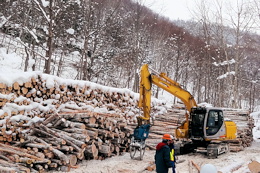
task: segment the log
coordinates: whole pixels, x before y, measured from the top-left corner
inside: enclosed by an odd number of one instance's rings
[[[110,150],[110,146],[105,145],[101,145],[100,149],[99,147],[99,152],[105,154],[111,154]]]
[[[75,155],[71,154],[67,157],[69,157],[69,163],[71,166],[75,166],[77,163],[77,157]]]
[[[63,138],[66,142],[69,141],[74,144],[83,149],[83,148],[87,147],[86,146],[85,142],[83,142],[72,137],[70,137],[74,135],[68,134],[67,133],[60,130],[54,129],[58,134],[57,135],[56,133],[57,137]],[[54,131],[53,133],[55,133]]]
[[[99,151],[94,143],[92,143],[92,144],[86,147],[85,154],[87,157],[89,156],[95,159],[97,159]]]
[[[13,89],[16,90],[20,90],[20,86],[18,82],[15,82],[13,85]]]
[[[82,152],[82,149],[81,149],[75,144],[72,142],[74,141],[74,142],[77,140],[74,140],[73,139],[73,138],[60,134],[59,134],[56,132],[47,127],[42,124],[39,126],[44,129],[44,130],[50,134],[51,134],[59,138],[61,138],[65,140],[67,144],[71,145],[76,151],[81,152]],[[86,143],[84,146],[81,147],[85,147]],[[71,141],[71,139],[73,140],[73,141]]]
[[[70,171],[70,167],[68,166],[61,166],[60,169],[60,171],[65,172],[69,172]]]
[[[96,131],[88,130],[86,130],[88,135],[93,139],[97,139],[98,135],[97,129]]]
[[[54,124],[53,122],[51,127],[56,127],[61,126],[61,123],[64,127],[68,127],[68,125],[66,123],[66,119],[62,118],[61,119],[57,119],[57,122],[56,120]]]
[[[150,171],[154,171],[156,169],[156,165],[154,164],[153,164],[149,165],[149,166],[145,168],[145,170]]]
[[[53,148],[48,145],[41,143],[28,143],[24,146],[35,148],[44,149],[48,149],[53,150],[51,149]]]
[[[41,134],[47,137],[50,137],[48,138],[42,138],[42,140],[46,141],[44,140],[50,141],[48,142],[54,141],[57,143],[55,144],[60,144],[65,145],[66,143],[66,141],[65,140],[52,135],[51,134],[46,132],[47,131],[40,130],[42,129],[33,128],[32,130],[32,134]]]
[[[260,171],[260,163],[256,161],[252,161],[252,162],[248,164],[248,167],[252,173],[259,173]]]
[[[28,173],[31,171],[29,169],[21,165],[16,164],[12,163],[2,160],[0,160],[0,168],[5,167],[7,167],[11,168],[15,170],[15,173],[18,172],[28,172]],[[2,168],[4,169],[6,168]]]
[[[59,115],[58,114],[54,114],[52,115],[46,119],[46,120],[41,123],[44,125],[46,125],[50,123],[51,122],[52,122],[58,118],[59,118]]]
[[[43,172],[44,168],[42,165],[36,164],[38,165],[34,165],[35,169],[40,172]]]
[[[73,133],[81,134],[88,135],[88,131],[85,129],[81,129],[75,128],[77,129],[66,128],[61,129],[66,132]]]
[[[192,160],[190,161],[195,168],[199,171],[200,171],[200,167],[194,162]]]
[[[51,168],[57,168],[58,166],[58,164],[56,163],[50,163],[49,166]]]
[[[29,165],[30,164],[34,163],[35,161],[35,160],[30,158],[24,157],[20,157],[19,162],[21,163],[25,163]]]
[[[22,87],[22,94],[25,95],[28,93],[28,89],[24,87]]]
[[[96,118],[95,117],[91,117],[88,119],[88,123],[91,124],[95,124],[96,122]]]
[[[17,169],[8,167],[5,167],[0,165],[0,172],[7,173],[16,173],[17,171]]]
[[[64,164],[69,164],[69,159],[65,154],[60,151],[56,149],[53,149],[52,151],[59,159],[60,161],[61,159],[61,163]]]
[[[0,151],[7,152],[12,154],[16,154],[20,156],[25,157],[31,158],[37,160],[42,160],[42,159],[30,154],[25,153],[20,151],[12,150],[14,149],[6,148],[7,147],[3,148],[1,145],[0,150]]]

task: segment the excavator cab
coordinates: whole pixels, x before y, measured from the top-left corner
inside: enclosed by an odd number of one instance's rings
[[[217,139],[221,136],[225,135],[225,126],[224,121],[223,112],[221,109],[211,108],[206,108],[198,107],[196,108],[192,108],[191,110],[190,117],[191,119],[189,125],[189,133],[191,138],[200,140],[207,139]]]
[[[223,112],[221,109],[215,108],[204,108],[198,107],[196,108],[192,108],[191,111],[190,117],[191,119],[189,125],[189,134],[192,139],[202,139],[206,140],[213,139],[219,139],[225,137],[226,131],[226,127],[224,121],[224,117]]]

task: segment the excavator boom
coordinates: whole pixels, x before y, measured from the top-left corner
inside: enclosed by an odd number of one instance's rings
[[[149,71],[148,64],[144,64],[141,68],[140,77],[140,97],[138,106],[143,109],[144,114],[141,118],[145,120],[149,120],[150,118],[151,97],[151,92],[152,84],[154,84],[163,89],[167,91],[181,100],[185,105],[188,111],[190,112],[192,107],[197,107],[197,106],[196,102],[191,94],[187,91],[182,88],[181,88],[180,84],[167,77],[165,73],[155,74],[151,74]]]

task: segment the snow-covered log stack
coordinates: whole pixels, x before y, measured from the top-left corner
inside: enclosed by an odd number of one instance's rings
[[[9,172],[26,169],[23,167],[29,167],[31,171],[35,170],[40,172],[44,170],[55,169],[66,171],[77,164],[78,160],[89,159],[103,159],[120,153],[127,150],[130,140],[131,128],[127,125],[136,123],[136,116],[140,113],[137,104],[138,94],[126,89],[121,89],[102,86],[91,82],[69,80],[35,72],[33,73],[13,74],[10,76],[0,76],[0,140],[6,149],[1,150],[0,159],[0,169],[7,169],[1,161],[13,163]],[[164,104],[162,102],[155,100],[153,102],[154,107]],[[165,110],[153,109],[154,113]],[[23,150],[18,155],[14,150]],[[22,164],[24,166],[18,167]]]
[[[63,80],[47,75],[38,75],[21,82],[15,82],[10,84],[0,83],[0,106],[2,109],[0,113],[0,119],[12,115],[24,114],[32,116],[36,115],[40,117],[44,117],[47,114],[67,109],[83,110],[86,109],[90,110],[99,109],[98,111],[108,111],[122,115],[135,115],[136,111],[130,108],[135,107],[138,95],[126,89],[119,89],[106,87],[88,82],[68,80]],[[134,121],[130,117],[128,121]]]

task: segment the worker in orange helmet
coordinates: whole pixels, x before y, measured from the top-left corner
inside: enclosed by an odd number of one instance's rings
[[[169,145],[171,145],[172,141],[172,138],[170,134],[164,134],[162,138],[162,142],[159,143],[156,147],[155,160],[156,168],[156,172],[159,173],[168,173],[168,169],[173,166],[172,165],[170,158],[170,153],[171,151]]]

